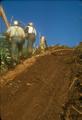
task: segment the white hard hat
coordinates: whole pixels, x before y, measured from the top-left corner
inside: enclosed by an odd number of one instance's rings
[[[45,39],[45,36],[41,36],[42,39]]]
[[[29,23],[28,24],[28,25],[33,26],[33,23],[31,22]]]
[[[19,25],[19,23],[16,19],[13,23],[15,25]]]
[[[45,36],[41,36],[40,39],[41,42],[45,42],[46,38],[45,40]]]

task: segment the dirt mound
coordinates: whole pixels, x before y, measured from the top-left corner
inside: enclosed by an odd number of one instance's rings
[[[46,53],[45,53],[38,55],[35,56],[29,59],[24,61],[22,64],[17,66],[14,70],[10,71],[4,76],[1,77],[1,83],[0,98],[1,96],[0,103],[0,111],[2,119],[3,120],[60,120],[60,116],[59,115],[62,110],[62,106],[65,102],[67,100],[67,96],[70,83],[70,81],[72,78],[71,67],[72,69],[72,64],[67,64],[66,61],[67,57],[70,57],[74,55],[73,50],[69,49],[60,50],[50,49],[51,50],[47,50]]]

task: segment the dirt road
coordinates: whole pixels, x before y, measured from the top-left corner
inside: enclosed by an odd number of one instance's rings
[[[29,64],[28,66],[29,61],[24,64],[20,65],[14,74],[14,71],[10,72],[13,75],[9,75],[11,76],[13,80],[10,81],[3,86],[0,91],[0,111],[2,119],[3,120],[60,120],[59,114],[62,110],[62,104],[66,101],[67,95],[68,90],[71,76],[71,68],[68,63],[67,65],[65,62],[65,58],[70,55],[69,54],[65,55],[61,55],[49,54],[50,55],[45,55],[40,57],[34,58],[31,58],[31,61],[33,61],[30,66]]]

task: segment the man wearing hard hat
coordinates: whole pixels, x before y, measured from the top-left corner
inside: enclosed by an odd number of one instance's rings
[[[45,36],[41,36],[40,39],[40,47],[39,45],[41,52],[44,52],[47,47],[47,42]]]
[[[12,57],[14,60],[18,60],[22,55],[23,46],[25,39],[25,33],[22,27],[19,26],[19,22],[18,21],[14,21],[13,26],[10,26],[8,30],[7,31],[7,35],[9,38],[10,43],[11,45],[11,49]]]
[[[36,30],[32,22],[28,23],[28,24],[25,28],[26,38],[28,41],[27,45],[28,53],[32,53],[33,49],[33,45],[36,39],[36,34],[37,36]]]

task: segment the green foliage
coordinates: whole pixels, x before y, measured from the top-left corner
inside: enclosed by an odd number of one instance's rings
[[[10,50],[10,46],[7,40],[0,40],[0,69],[1,73],[6,72],[9,68],[9,66],[10,68],[12,64],[12,60]]]

